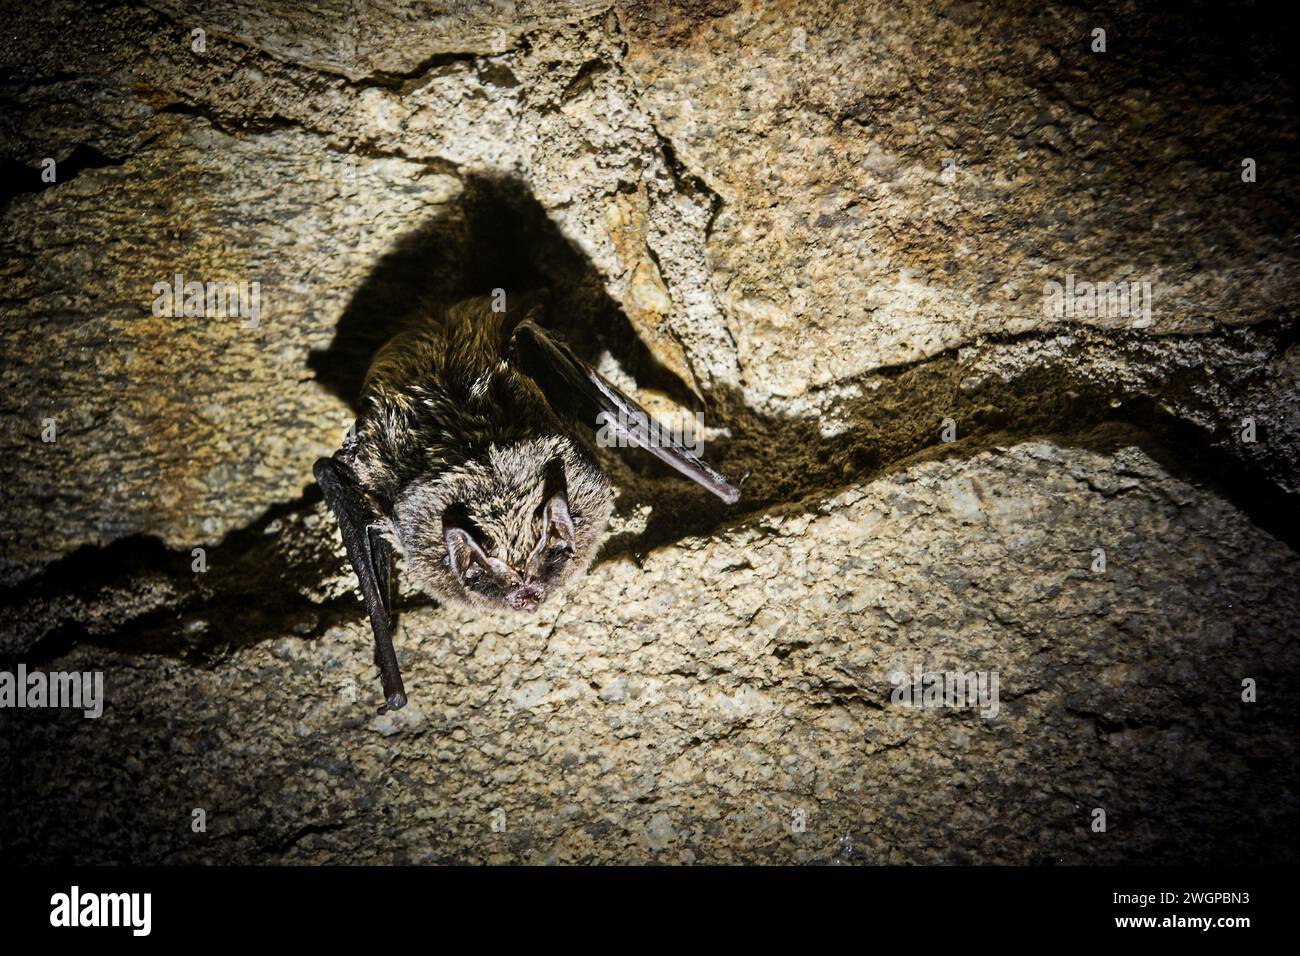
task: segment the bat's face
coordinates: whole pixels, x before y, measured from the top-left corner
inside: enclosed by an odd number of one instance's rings
[[[437,596],[484,606],[531,612],[585,570],[593,557],[608,518],[612,498],[602,475],[565,437],[533,439],[507,448],[493,448],[485,460],[454,469],[436,480],[416,486],[397,506],[395,517],[408,568],[425,590]]]

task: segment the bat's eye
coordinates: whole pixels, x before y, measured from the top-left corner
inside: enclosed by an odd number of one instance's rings
[[[468,568],[462,577],[463,586],[469,591],[490,597],[496,595],[500,589],[500,582],[494,575],[479,567]]]
[[[569,560],[572,555],[572,546],[567,542],[559,542],[549,547],[546,552],[546,564],[550,569],[555,570],[561,567]]]

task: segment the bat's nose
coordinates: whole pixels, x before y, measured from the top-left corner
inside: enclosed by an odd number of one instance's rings
[[[535,584],[521,584],[508,593],[508,600],[511,606],[517,610],[529,612],[535,611],[541,603],[543,596],[543,590]]]

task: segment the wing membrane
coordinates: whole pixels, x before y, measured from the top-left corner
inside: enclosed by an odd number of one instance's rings
[[[319,458],[312,469],[327,501],[337,520],[349,559],[357,576],[368,612],[375,640],[377,660],[387,707],[395,711],[405,706],[407,700],[392,641],[391,618],[391,577],[392,547],[374,526],[377,518],[348,467],[336,458]]]
[[[644,427],[654,420],[642,407],[574,354],[566,343],[528,319],[516,326],[512,341],[515,358],[526,373],[536,381],[556,410],[596,427],[604,423],[621,438],[646,450],[663,462],[704,487],[730,505],[739,500],[740,490],[723,475],[659,427]]]

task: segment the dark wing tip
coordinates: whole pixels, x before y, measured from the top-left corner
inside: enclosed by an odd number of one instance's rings
[[[319,483],[324,476],[334,477],[336,478],[343,477],[340,473],[340,463],[336,457],[331,456],[327,457],[321,457],[316,460],[313,465],[313,475]]]

